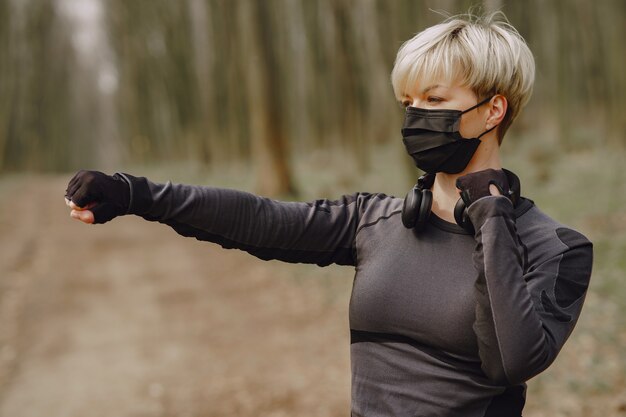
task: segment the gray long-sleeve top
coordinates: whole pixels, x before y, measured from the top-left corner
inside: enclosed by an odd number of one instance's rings
[[[281,202],[238,191],[208,187],[156,183],[124,174],[131,187],[131,213],[167,224],[182,235],[217,243],[224,247],[242,249],[262,259],[277,259],[289,262],[353,265],[356,272],[350,304],[352,384],[352,417],[519,416],[525,403],[526,381],[550,366],[572,331],[580,313],[591,275],[592,245],[583,235],[558,223],[541,212],[530,200],[524,199],[515,208],[505,196],[489,196],[474,202],[467,211],[477,232],[473,237],[458,226],[431,215],[426,228],[418,233],[401,225],[402,200],[381,194],[356,193],[335,201],[319,200],[309,203]]]

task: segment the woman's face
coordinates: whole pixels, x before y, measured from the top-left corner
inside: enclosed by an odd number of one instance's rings
[[[402,98],[402,103],[404,107],[410,106],[425,109],[450,109],[463,111],[477,104],[480,100],[472,90],[457,83],[435,83],[435,84],[423,86],[417,85],[412,91],[408,91]],[[484,110],[488,107],[489,103],[484,103],[486,104],[462,115],[459,132],[463,138],[475,138],[486,130],[486,122],[489,111]]]

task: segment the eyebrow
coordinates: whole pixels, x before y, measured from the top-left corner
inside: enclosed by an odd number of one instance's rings
[[[443,87],[445,86],[439,84],[435,84],[425,88],[421,91],[421,94],[424,94],[436,88]]]
[[[436,88],[442,87],[446,87],[443,85],[439,84],[435,84],[430,86],[429,86],[421,90],[420,94],[425,94],[430,91]],[[409,93],[403,92],[401,96],[401,97],[405,98],[406,97],[410,97]]]

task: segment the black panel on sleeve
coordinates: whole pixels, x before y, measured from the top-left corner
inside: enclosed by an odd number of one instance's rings
[[[563,308],[567,308],[583,296],[587,290],[589,278],[591,271],[591,244],[586,238],[577,232],[570,229],[560,228],[556,230],[558,238],[571,249],[564,254],[560,264],[555,286],[555,294],[557,305]]]

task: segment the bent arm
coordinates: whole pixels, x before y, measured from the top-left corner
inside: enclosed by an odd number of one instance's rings
[[[474,254],[474,265],[478,273],[475,285],[476,313],[474,328],[477,338],[483,371],[493,381],[506,385],[519,384],[533,377],[548,367],[554,360],[573,329],[581,310],[590,277],[592,260],[592,245],[583,236],[569,229],[557,229],[555,233],[555,244],[559,245],[557,253],[524,274],[523,250],[517,234],[513,206],[506,197],[494,196],[481,199],[470,206],[468,214],[476,228],[476,248]]]
[[[181,235],[219,244],[225,248],[235,248],[244,250],[264,260],[275,259],[291,262],[312,263],[323,265],[334,263],[354,266],[353,243],[358,221],[358,195],[344,197],[337,201],[319,200],[311,203],[281,202],[239,191],[219,188],[167,183],[163,184],[154,183],[145,178],[122,174],[131,186],[131,198],[129,213],[138,215],[147,220],[160,222],[170,226]]]

